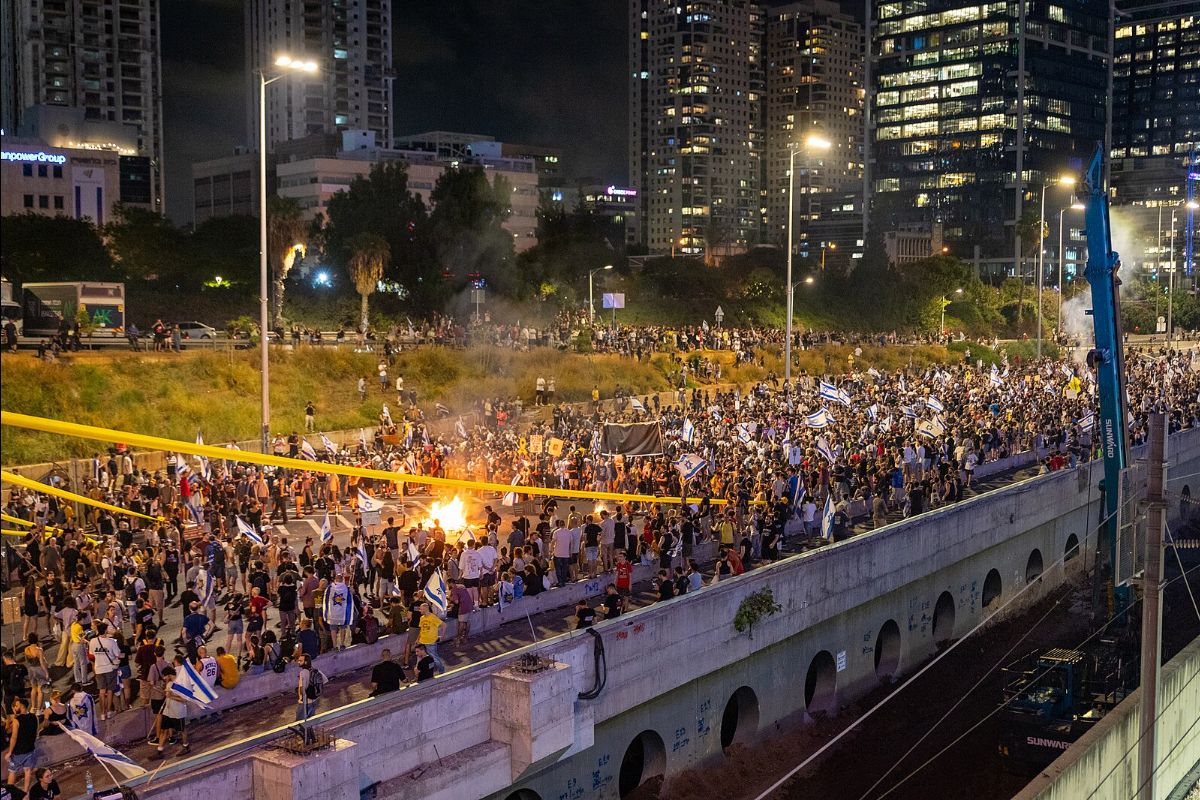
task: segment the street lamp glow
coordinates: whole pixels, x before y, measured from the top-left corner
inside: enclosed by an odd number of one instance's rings
[[[1085,210],[1086,206],[1077,199],[1071,204],[1070,209],[1076,211],[1080,211]]]
[[[810,285],[814,283],[814,278],[811,276],[809,276],[805,278],[805,283]]]
[[[1200,209],[1200,204],[1196,201],[1189,201],[1185,204],[1185,208],[1192,210]]]
[[[1057,180],[1057,184],[1064,186],[1074,186],[1077,182],[1075,177],[1068,175],[1061,175]]]
[[[275,61],[275,65],[281,67],[289,67],[292,65],[293,61],[291,57],[287,55],[279,55]]]
[[[829,140],[817,135],[809,135],[805,141],[805,146],[810,149],[815,150],[828,150],[832,147],[832,143]]]
[[[309,73],[316,73],[318,69],[318,64],[313,60],[305,60],[295,59],[290,56],[285,54],[277,56],[274,63],[276,67]]]

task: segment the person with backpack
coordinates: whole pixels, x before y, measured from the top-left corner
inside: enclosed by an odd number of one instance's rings
[[[311,657],[303,653],[298,660],[299,670],[297,689],[297,700],[296,721],[305,721],[314,715],[327,678],[320,670],[313,666]]]

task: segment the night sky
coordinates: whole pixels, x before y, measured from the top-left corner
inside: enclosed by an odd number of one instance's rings
[[[570,177],[594,176],[601,180],[624,181],[627,170],[626,2],[622,0],[446,0],[439,2],[393,2],[396,87],[395,123],[398,135],[440,129],[492,135],[501,140],[561,147]],[[230,153],[246,141],[243,0],[193,0],[187,3],[162,2],[162,46],[168,213],[178,224],[192,221],[191,162]]]

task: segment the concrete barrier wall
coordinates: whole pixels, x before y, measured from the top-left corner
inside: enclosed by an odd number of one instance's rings
[[[1128,800],[1139,796],[1141,693],[1138,689],[1033,780],[1013,800],[1076,800],[1087,797],[1093,800]],[[1172,792],[1194,769],[1200,760],[1200,686],[1200,640],[1196,640],[1176,655],[1160,672],[1159,720],[1156,745],[1158,765],[1155,772],[1154,800],[1166,800]]]
[[[935,638],[960,637],[995,612],[982,604],[982,587],[991,569],[1001,577],[1000,603],[1029,588],[1009,610],[1032,603],[1061,583],[1069,569],[1057,563],[1072,535],[1084,543],[1084,558],[1094,551],[1099,464],[1037,478],[768,567],[598,625],[606,657],[604,686],[595,700],[571,699],[572,726],[554,729],[561,751],[542,761],[519,758],[517,744],[508,745],[512,777],[499,784],[495,726],[489,738],[482,728],[495,686],[511,656],[473,666],[429,684],[324,716],[322,722],[365,749],[356,769],[360,785],[378,799],[427,797],[505,798],[517,788],[527,788],[542,798],[615,798],[621,761],[630,742],[641,734],[652,746],[651,769],[672,776],[718,756],[723,712],[735,693],[748,699],[735,739],[763,734],[794,714],[832,713],[881,682],[874,654],[892,677],[909,672],[935,650]],[[592,638],[575,631],[540,644],[538,649],[570,668],[572,693],[598,685]],[[741,634],[731,624],[743,599],[759,589],[770,589],[781,610]],[[1183,475],[1200,470],[1200,430],[1174,436],[1169,453],[1174,474]],[[158,798],[158,784],[186,783],[198,792],[211,790],[210,778],[196,771],[170,772],[140,796]],[[478,755],[484,776],[454,770],[454,753],[467,760]],[[393,737],[387,755],[369,756],[383,730]],[[1043,572],[1029,574],[1032,551],[1041,556]],[[225,759],[234,763],[254,756],[232,750]],[[810,668],[818,676],[811,694],[805,690]]]

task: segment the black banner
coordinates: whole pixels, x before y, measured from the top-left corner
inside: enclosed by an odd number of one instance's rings
[[[659,422],[647,422],[645,423],[621,424],[606,423],[603,430],[602,445],[602,454],[607,455],[644,456],[663,455],[663,443],[661,430]]]

